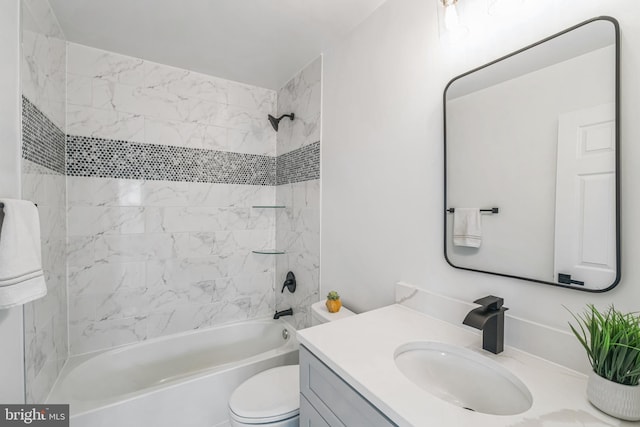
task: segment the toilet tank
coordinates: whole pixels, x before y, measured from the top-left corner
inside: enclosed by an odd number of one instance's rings
[[[355,315],[356,314],[343,306],[337,313],[329,313],[327,309],[324,301],[320,301],[312,304],[311,308],[312,326],[314,326],[332,321],[337,320]]]

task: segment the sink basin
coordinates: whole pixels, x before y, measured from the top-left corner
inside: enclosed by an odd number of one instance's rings
[[[509,371],[491,359],[464,348],[439,342],[412,342],[399,347],[395,353],[395,362],[400,371],[411,381],[438,398],[468,410],[497,415],[514,415],[524,412],[531,407],[533,399],[527,387]]]

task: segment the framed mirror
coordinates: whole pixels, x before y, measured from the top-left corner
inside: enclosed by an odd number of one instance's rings
[[[612,289],[620,281],[619,92],[619,27],[615,18],[599,17],[582,23],[455,78],[449,82],[444,93],[445,137],[445,234],[444,250],[447,261],[453,267],[591,292],[602,292]]]

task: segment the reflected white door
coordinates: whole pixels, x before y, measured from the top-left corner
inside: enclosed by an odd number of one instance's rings
[[[569,274],[574,281],[584,282],[584,289],[601,289],[610,286],[616,278],[615,169],[615,108],[613,103],[563,114],[559,118],[557,172],[555,237],[554,280],[559,281],[559,274]]]

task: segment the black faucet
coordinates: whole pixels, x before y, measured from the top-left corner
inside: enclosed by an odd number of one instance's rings
[[[509,309],[502,306],[504,301],[503,298],[490,295],[473,302],[481,305],[481,306],[469,312],[463,321],[463,324],[479,329],[483,331],[483,349],[491,352],[497,354],[503,351],[504,341],[504,312]]]
[[[284,310],[280,311],[276,311],[274,315],[273,319],[278,319],[283,316],[292,315],[293,315],[293,311],[292,308],[291,308]]]

